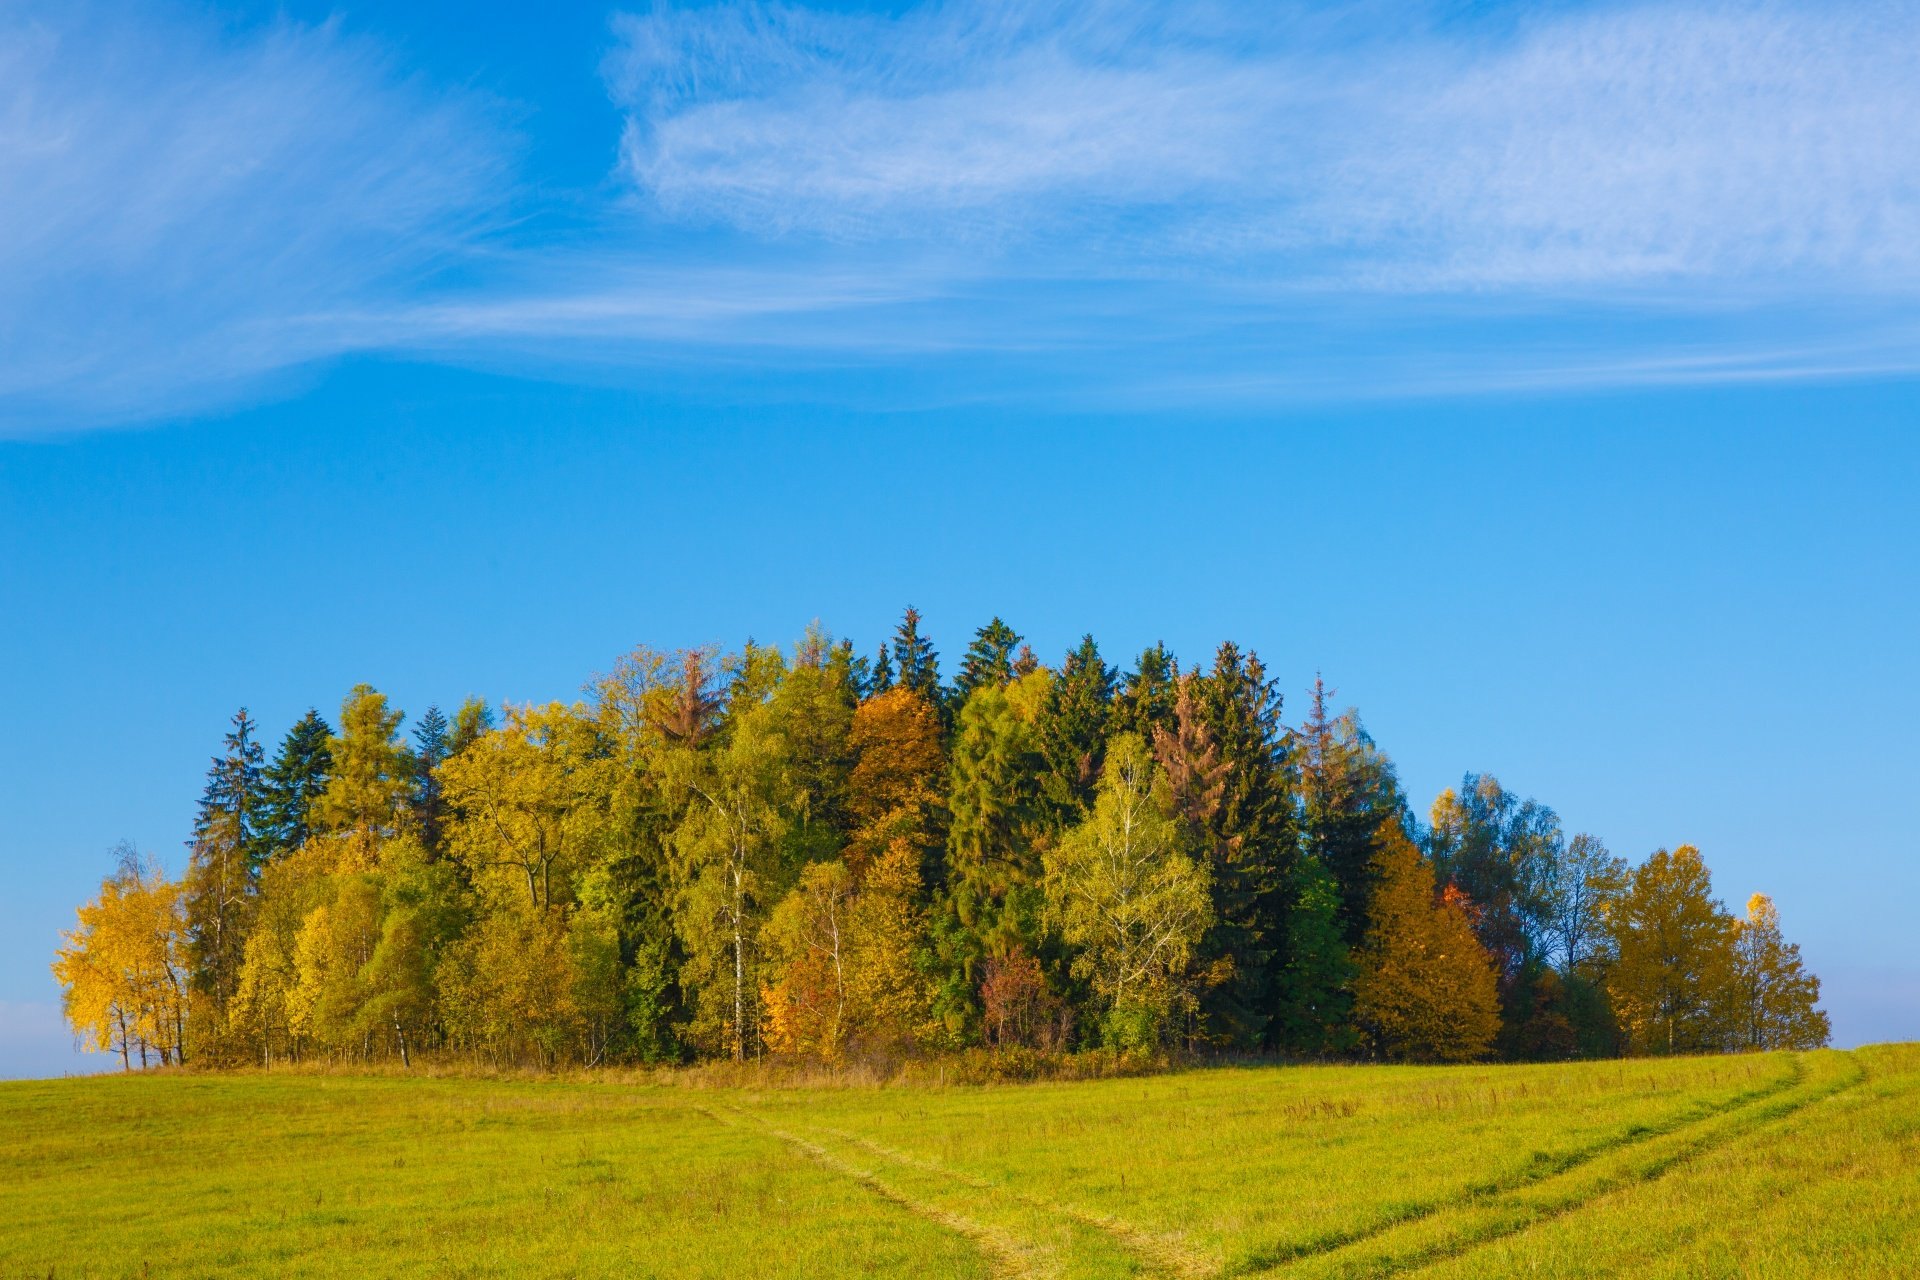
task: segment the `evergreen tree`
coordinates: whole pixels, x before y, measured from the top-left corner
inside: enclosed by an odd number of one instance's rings
[[[1327,702],[1332,691],[1316,676],[1307,718],[1294,740],[1294,759],[1299,778],[1302,851],[1331,874],[1337,891],[1341,931],[1349,946],[1358,946],[1366,927],[1366,908],[1371,895],[1370,869],[1376,849],[1375,836],[1385,821],[1405,822],[1405,804],[1392,763],[1379,751],[1353,711],[1330,717]]]
[[[1103,765],[1112,714],[1116,671],[1104,663],[1092,635],[1086,635],[1075,649],[1068,653],[1057,678],[1052,681],[1037,726],[1039,748],[1047,769],[1039,785],[1051,824],[1062,830],[1082,820],[1090,809]]]
[[[882,643],[871,663],[863,692],[865,697],[872,697],[890,690],[895,687],[896,682],[892,661],[888,647]]]
[[[1276,973],[1274,1041],[1282,1051],[1298,1057],[1321,1058],[1345,1053],[1353,1047],[1351,986],[1355,973],[1341,925],[1339,885],[1328,869],[1314,858],[1299,861],[1287,928],[1289,951]]]
[[[326,788],[331,768],[331,726],[312,708],[287,733],[274,759],[265,771],[261,832],[271,851],[288,852],[302,848],[312,833],[311,810]]]
[[[1215,896],[1215,923],[1199,949],[1197,962],[1209,976],[1202,1004],[1205,1038],[1246,1050],[1269,1044],[1269,1025],[1274,1009],[1272,966],[1285,960],[1285,929],[1298,846],[1294,810],[1295,786],[1281,720],[1281,697],[1257,656],[1229,642],[1221,644],[1211,669],[1195,681],[1195,698],[1200,719],[1216,746],[1225,771],[1221,802],[1206,827]]]
[[[892,655],[899,685],[919,694],[936,708],[944,708],[945,701],[940,683],[937,654],[931,641],[920,634],[921,614],[910,606],[904,614],[892,644]]]
[[[962,705],[975,689],[990,683],[1003,686],[1014,678],[1013,663],[1016,648],[1023,639],[997,616],[978,629],[962,660],[953,688],[953,700],[956,706]]]
[[[414,783],[411,803],[423,845],[431,853],[438,853],[443,840],[446,811],[442,786],[434,771],[448,756],[451,736],[449,723],[436,705],[430,705],[413,732]]]
[[[213,759],[193,828],[189,866],[182,888],[192,985],[210,999],[214,1020],[211,1039],[217,1040],[224,1030],[226,1007],[237,988],[264,845],[260,833],[263,811],[262,751],[254,736],[255,725],[244,707],[232,719],[223,754]]]
[[[1156,732],[1173,727],[1179,680],[1178,663],[1163,644],[1157,643],[1141,652],[1132,671],[1127,674],[1115,701],[1113,720],[1114,732],[1134,732],[1150,743],[1155,741]]]

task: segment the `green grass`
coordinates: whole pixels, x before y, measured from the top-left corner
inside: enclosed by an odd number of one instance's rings
[[[275,1075],[116,1077],[0,1085],[0,1276],[516,1276],[1289,1277],[1574,1275],[1909,1275],[1920,1266],[1920,1045],[1856,1051],[1521,1067],[1217,1069],[1142,1079],[1023,1086],[751,1089],[646,1084]]]

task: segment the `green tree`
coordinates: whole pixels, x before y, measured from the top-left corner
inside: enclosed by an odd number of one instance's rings
[[[1173,728],[1180,676],[1178,663],[1164,644],[1157,643],[1141,652],[1133,669],[1125,676],[1114,702],[1112,724],[1114,732],[1134,732],[1151,745],[1160,730]]]
[[[331,768],[331,728],[315,709],[310,709],[287,733],[273,761],[264,771],[260,831],[270,850],[284,852],[302,848],[313,832],[311,817],[313,808],[326,788]]]
[[[1330,716],[1327,701],[1333,691],[1317,676],[1311,693],[1308,716],[1294,740],[1293,755],[1299,781],[1302,852],[1325,868],[1336,885],[1341,933],[1350,946],[1358,946],[1367,926],[1366,909],[1372,893],[1370,874],[1376,849],[1375,836],[1384,822],[1405,822],[1406,807],[1394,767],[1365,731],[1355,710]]]
[[[1283,701],[1258,656],[1228,642],[1221,645],[1210,670],[1195,679],[1194,694],[1198,722],[1206,728],[1224,768],[1220,803],[1206,824],[1205,837],[1214,895],[1214,922],[1197,955],[1208,976],[1202,1000],[1203,1035],[1213,1042],[1250,1050],[1269,1043],[1270,1021],[1275,1010],[1273,966],[1284,961],[1286,924],[1299,846],[1294,814],[1296,787],[1280,717]]]
[[[1004,686],[1014,678],[1013,659],[1022,638],[997,615],[978,630],[962,659],[953,687],[953,703],[962,707],[974,690],[988,684]]]
[[[1167,784],[1139,736],[1125,733],[1109,744],[1092,812],[1045,856],[1048,917],[1077,951],[1073,971],[1088,981],[1104,1006],[1102,1026],[1106,1042],[1121,1047],[1148,1047],[1160,1041],[1194,945],[1206,927],[1210,911],[1205,868],[1182,852]]]
[[[944,707],[945,700],[940,681],[937,654],[932,643],[920,633],[921,614],[910,606],[905,611],[892,643],[892,657],[899,685],[919,694],[938,709]]]
[[[232,719],[222,755],[213,760],[194,825],[189,864],[181,887],[193,988],[208,1000],[207,1041],[218,1057],[228,1005],[238,984],[265,842],[260,833],[264,804],[261,748],[255,739],[253,723],[244,707]]]
[[[414,748],[412,758],[415,772],[410,803],[423,845],[429,852],[437,852],[442,844],[447,813],[441,784],[434,771],[450,754],[451,732],[449,722],[436,705],[430,705],[413,731]]]
[[[1560,823],[1552,808],[1511,794],[1491,775],[1467,774],[1457,792],[1448,789],[1434,801],[1427,850],[1443,880],[1458,887],[1475,906],[1478,933],[1510,985],[1526,968],[1539,962],[1550,945],[1551,905],[1548,894],[1563,847]]]
[[[494,711],[484,699],[469,695],[456,711],[448,735],[444,757],[449,758],[459,754],[495,727],[496,719]]]
[[[1099,778],[1110,728],[1116,672],[1103,662],[1093,637],[1088,635],[1066,656],[1057,678],[1052,681],[1036,726],[1039,749],[1046,768],[1039,787],[1049,823],[1059,831],[1080,821],[1089,812]]]
[[[980,940],[987,954],[1000,954],[1018,940],[1032,941],[1033,910],[1042,869],[1035,839],[1041,806],[1037,783],[1042,764],[1035,724],[1051,678],[1041,670],[1007,687],[979,686],[960,711],[952,752],[948,807],[950,813],[947,870],[949,900],[961,923]]]
[[[1276,997],[1275,1042],[1284,1052],[1298,1057],[1319,1058],[1345,1053],[1354,1046],[1351,987],[1356,975],[1340,920],[1340,887],[1331,872],[1314,857],[1298,862],[1288,925],[1289,952],[1275,974]]]

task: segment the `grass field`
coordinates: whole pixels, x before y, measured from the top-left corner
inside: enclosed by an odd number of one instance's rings
[[[281,1075],[119,1077],[0,1085],[0,1277],[190,1276],[1059,1277],[1654,1275],[1851,1276],[1920,1274],[1920,1044],[1837,1052],[1541,1066],[1216,1069],[1132,1080],[992,1087],[737,1089],[677,1085]]]

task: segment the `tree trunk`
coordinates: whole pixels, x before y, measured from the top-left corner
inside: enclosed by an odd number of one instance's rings
[[[407,1040],[397,1016],[392,1020],[400,1048],[404,1067],[410,1071],[411,1066]]]
[[[732,870],[733,888],[732,918],[734,961],[734,1030],[733,1059],[738,1062],[745,1061],[744,985],[744,934],[743,923],[744,901],[742,873],[737,866]]]

